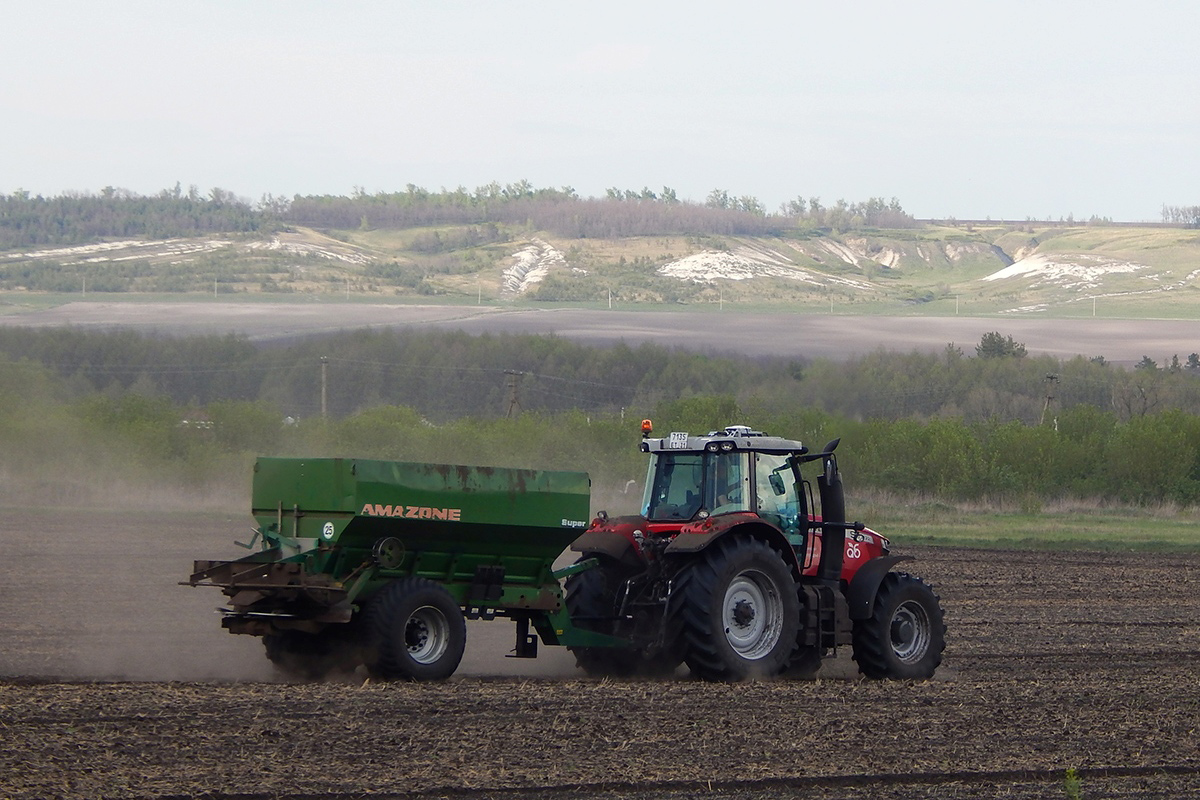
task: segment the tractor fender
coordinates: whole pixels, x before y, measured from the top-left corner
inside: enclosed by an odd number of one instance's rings
[[[875,598],[884,576],[898,563],[909,560],[913,560],[914,556],[883,556],[866,562],[858,569],[845,592],[850,619],[866,619],[873,615]]]
[[[569,549],[584,554],[600,554],[632,566],[640,566],[644,564],[644,557],[637,542],[637,536],[642,534],[648,527],[646,518],[638,516],[628,516],[611,519],[605,517],[594,520],[591,527],[572,542]]]
[[[664,550],[665,554],[672,555],[698,553],[720,539],[734,534],[745,535],[764,541],[777,551],[793,571],[799,574],[801,568],[793,548],[783,532],[757,515],[749,513],[736,513],[713,517],[685,526]]]

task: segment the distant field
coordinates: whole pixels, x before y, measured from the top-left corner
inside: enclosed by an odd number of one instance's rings
[[[382,304],[341,300],[328,296],[296,302],[163,301],[152,297],[138,303],[115,297],[53,306],[15,304],[13,296],[0,296],[0,325],[105,329],[124,328],[181,335],[238,332],[255,340],[266,341],[365,327],[460,329],[467,332],[551,334],[585,343],[598,344],[650,342],[669,347],[749,355],[842,359],[878,350],[938,352],[951,342],[970,354],[985,332],[997,331],[1024,343],[1030,352],[1063,358],[1104,356],[1109,362],[1131,364],[1147,355],[1161,364],[1175,354],[1182,360],[1200,349],[1200,327],[1188,320],[1140,320],[1093,318],[1055,319],[1036,316],[857,316],[829,313],[744,312],[729,303],[724,309],[675,306],[666,311],[500,305]]]
[[[1036,508],[1023,511],[963,510],[939,503],[908,505],[901,503],[871,503],[857,509],[861,521],[892,539],[895,547],[901,550],[910,545],[931,545],[1015,549],[1178,552],[1200,552],[1200,518],[1195,511],[1161,513],[1133,508],[1043,511]]]

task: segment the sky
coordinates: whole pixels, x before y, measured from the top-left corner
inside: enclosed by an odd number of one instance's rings
[[[149,195],[178,184],[208,192],[215,186],[252,201],[271,196],[400,191],[410,183],[433,190],[526,180],[538,187],[572,187],[582,196],[603,196],[606,189],[673,188],[680,198],[702,202],[714,188],[757,199],[771,212],[795,197],[855,201],[892,196],[919,218],[1160,220],[1162,205],[1200,205],[1200,2],[1188,1],[828,2],[466,2],[131,0],[0,0],[0,193],[98,192],[107,185]]]

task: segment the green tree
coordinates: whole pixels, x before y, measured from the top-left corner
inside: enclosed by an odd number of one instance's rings
[[[223,449],[233,452],[249,452],[259,454],[275,453],[279,445],[282,432],[284,415],[271,405],[259,402],[225,400],[212,403],[207,407],[208,417],[212,423],[214,439]]]
[[[726,209],[735,208],[735,201],[729,194],[727,190],[717,188],[711,191],[707,197],[705,205],[711,208]]]
[[[667,435],[666,431],[677,430],[698,433],[706,433],[711,430],[718,430],[732,424],[739,424],[740,409],[735,398],[728,395],[703,395],[662,403],[656,409],[654,421],[657,427],[656,435]]]
[[[976,354],[981,358],[1005,358],[1009,357],[1022,358],[1027,355],[1025,344],[1016,342],[1011,335],[1005,336],[995,331],[984,334],[976,348]]]
[[[1179,498],[1193,492],[1188,480],[1198,456],[1183,430],[1178,427],[1178,418],[1173,414],[1153,414],[1136,417],[1115,429],[1104,451],[1104,489],[1110,496],[1126,502],[1143,503]]]
[[[736,202],[736,208],[741,211],[759,216],[766,216],[765,206],[755,197],[746,195],[738,198]]]

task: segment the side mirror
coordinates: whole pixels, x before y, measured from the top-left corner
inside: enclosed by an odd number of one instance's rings
[[[772,472],[768,478],[773,493],[777,496],[781,496],[785,494],[786,490],[782,476],[777,472]]]

